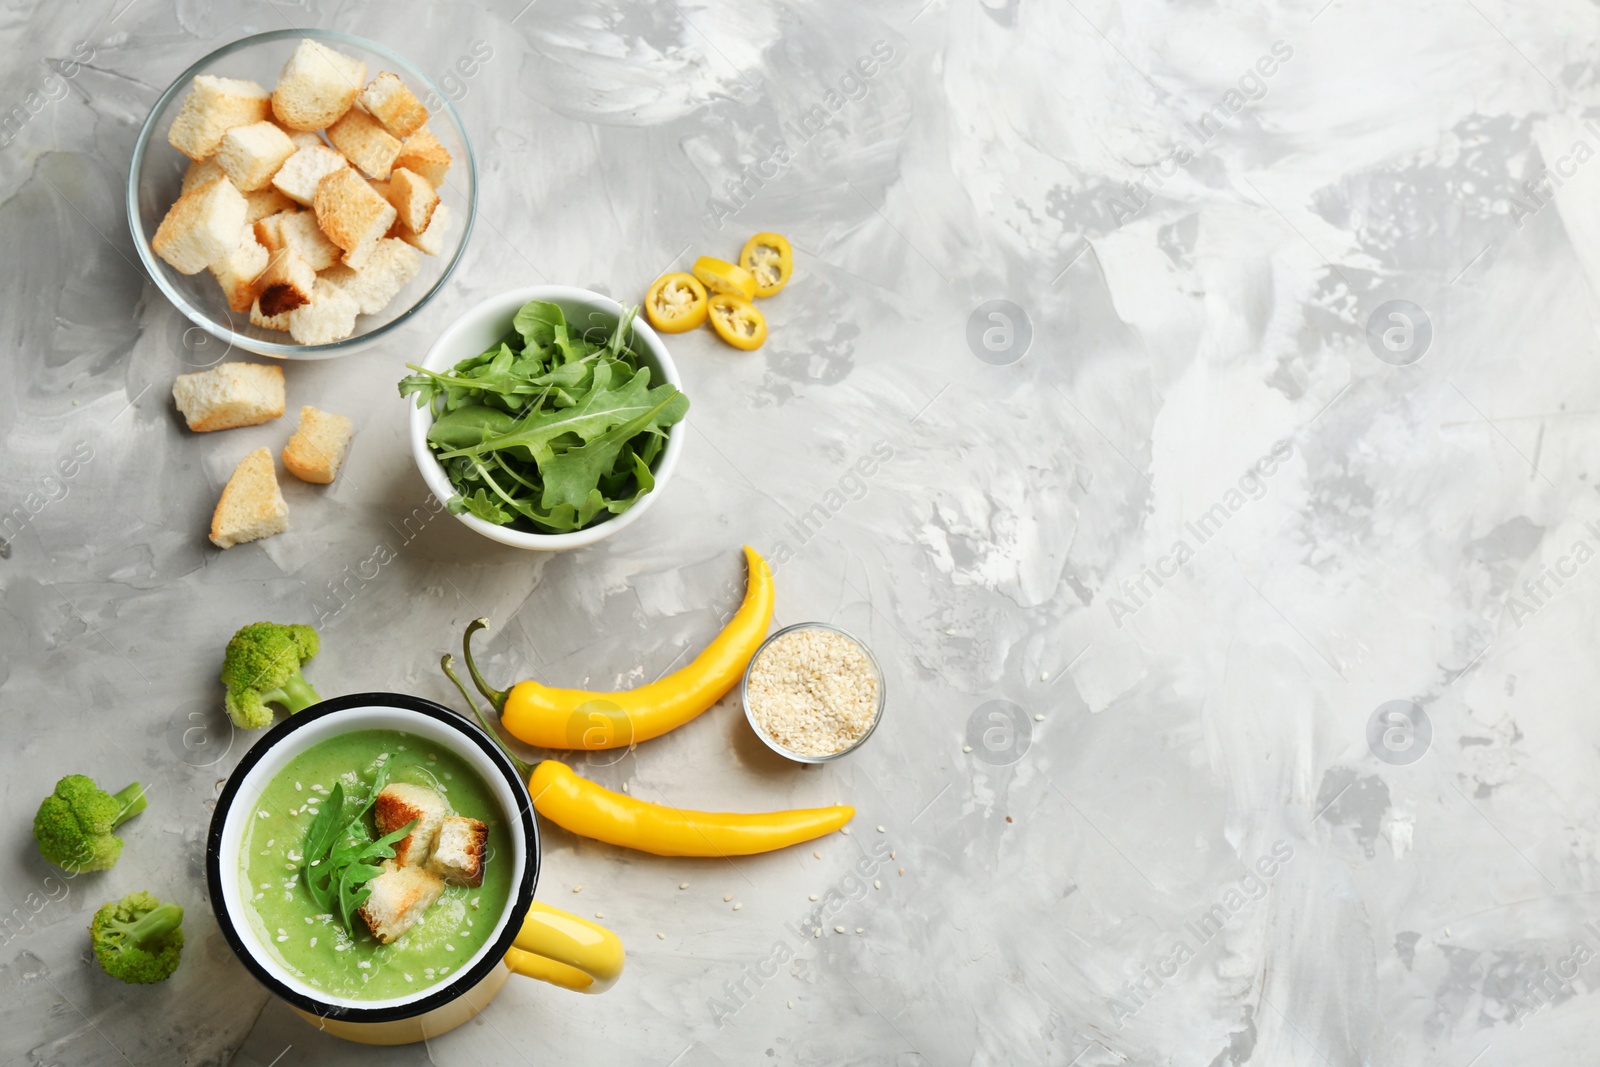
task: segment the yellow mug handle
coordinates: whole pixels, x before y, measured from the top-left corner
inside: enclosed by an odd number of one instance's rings
[[[512,948],[507,951],[505,961],[513,972],[579,992],[595,994],[610,988],[621,974],[625,960],[625,951],[620,939],[611,931],[572,914],[533,900]]]

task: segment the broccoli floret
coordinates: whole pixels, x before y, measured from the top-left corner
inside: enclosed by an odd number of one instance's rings
[[[95,914],[90,926],[91,940],[96,957],[107,974],[123,982],[144,984],[165,980],[177,969],[184,940],[182,928],[183,910],[178,904],[163,902],[149,892],[139,891],[103,905]]]
[[[232,721],[240,728],[257,729],[270,725],[274,714],[268,703],[280,704],[293,714],[321,701],[320,697],[302,674],[301,664],[317,655],[321,644],[317,633],[311,626],[257,622],[241,628],[228,642],[221,679],[227,688],[225,708]]]
[[[67,870],[79,872],[108,870],[118,861],[124,842],[111,831],[146,809],[147,801],[143,788],[137,781],[114,795],[103,791],[89,776],[70,775],[58,781],[52,794],[44,798],[35,816],[33,830],[38,847],[45,859]]]

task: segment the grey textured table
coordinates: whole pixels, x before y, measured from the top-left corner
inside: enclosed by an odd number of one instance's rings
[[[6,142],[0,154],[0,319],[4,333],[0,710],[6,726],[0,1061],[6,1064],[620,1063],[733,1064],[1516,1064],[1578,1061],[1600,1039],[1595,695],[1597,322],[1600,240],[1595,8],[1581,4],[1306,2],[1209,5],[1149,2],[713,3],[299,4],[120,1],[115,5],[10,5],[0,17]],[[604,918],[630,946],[628,973],[602,998],[516,980],[478,1021],[427,1045],[379,1053],[326,1038],[267,997],[226,950],[204,903],[203,834],[217,786],[251,740],[226,728],[215,678],[222,641],[251,618],[325,619],[314,677],[326,694],[389,688],[456,703],[434,664],[475,614],[493,616],[492,672],[608,688],[654,677],[710,634],[738,597],[743,542],[780,560],[778,622],[829,619],[868,638],[886,667],[891,707],[872,743],[846,762],[800,770],[760,749],[731,699],[684,730],[581,769],[604,783],[681,805],[745,810],[846,800],[859,808],[853,834],[738,863],[660,860],[547,833],[542,899]],[[171,378],[211,355],[183,345],[183,322],[135,266],[121,204],[131,142],[155,95],[188,63],[233,37],[303,23],[373,36],[448,79],[479,152],[482,216],[460,270],[425,313],[377,351],[288,369],[289,400],[350,413],[360,428],[346,473],[328,490],[288,481],[291,532],[222,554],[203,537],[217,491],[242,453],[282,441],[283,425],[192,436],[172,410]],[[550,280],[637,299],[654,275],[698,252],[729,254],[759,228],[795,239],[798,279],[770,308],[772,341],[746,356],[700,332],[671,342],[694,404],[682,466],[647,521],[597,548],[542,558],[489,544],[448,517],[407,523],[425,492],[409,456],[395,380],[458,311],[511,286]],[[153,792],[114,872],[62,881],[32,851],[27,816],[56,777],[77,770]],[[177,976],[153,989],[117,986],[88,962],[84,925],[100,901],[148,886],[186,905],[190,943]],[[810,894],[843,898],[812,938]]]

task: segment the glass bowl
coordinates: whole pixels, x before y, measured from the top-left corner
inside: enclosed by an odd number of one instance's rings
[[[436,83],[408,60],[379,43],[348,34],[306,27],[252,35],[217,49],[184,71],[156,102],[139,133],[133,151],[126,192],[127,215],[134,244],[146,270],[162,293],[193,323],[226,346],[224,354],[236,348],[264,356],[293,360],[323,359],[363,350],[406,321],[436,294],[457,267],[473,227],[476,208],[476,170],[474,157],[461,119]],[[392,71],[430,108],[428,127],[454,159],[439,196],[451,210],[450,231],[439,256],[422,255],[422,270],[382,312],[357,316],[355,332],[346,339],[322,345],[296,345],[286,333],[252,326],[248,313],[232,313],[220,286],[209,270],[185,276],[154,254],[149,242],[177,196],[189,159],[167,143],[167,133],[196,75],[250,79],[271,90],[281,70],[301,39],[310,39],[366,62],[369,79],[381,71]]]
[[[800,763],[819,764],[842,758],[859,748],[870,738],[882,719],[886,704],[886,695],[883,672],[876,658],[867,644],[843,629],[822,622],[802,622],[782,628],[765,639],[748,662],[740,684],[741,701],[750,727],[767,747],[781,756]],[[770,736],[761,726],[752,710],[749,695],[749,686],[751,671],[767,648],[780,637],[797,630],[825,630],[840,635],[858,646],[866,658],[876,682],[877,704],[871,723],[859,738],[846,747],[836,752],[823,755],[811,755],[796,753],[786,748]]]

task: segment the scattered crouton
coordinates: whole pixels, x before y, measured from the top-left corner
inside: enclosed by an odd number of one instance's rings
[[[434,187],[419,175],[409,169],[401,167],[394,169],[385,196],[396,209],[399,222],[408,229],[416,233],[425,232],[440,201]]]
[[[282,211],[295,209],[297,205],[276,188],[268,188],[244,194],[247,202],[246,223],[253,224],[263,218]]]
[[[283,68],[278,82],[271,95],[271,109],[278,121],[292,130],[311,131],[320,130],[332,125],[350,109],[366,80],[366,63],[305,38]]]
[[[330,144],[369,177],[379,180],[388,179],[395,157],[400,153],[401,141],[385,130],[382,124],[364,111],[352,109],[326,131]]]
[[[443,249],[444,239],[449,223],[450,208],[446,205],[441,204],[433,212],[427,229],[420,233],[414,232],[402,226],[397,233],[398,238],[429,255],[439,255]]]
[[[181,273],[188,275],[196,274],[233,251],[238,244],[240,228],[245,224],[247,205],[242,194],[224,177],[217,177],[192,189],[175,203],[164,218],[152,240],[152,248],[159,256]]]
[[[424,786],[401,782],[387,784],[379,793],[373,808],[375,822],[379,833],[386,836],[413,820],[417,820],[417,826],[394,846],[396,863],[402,866],[422,866],[429,860],[441,823],[449,814],[448,805],[438,793]]]
[[[258,305],[262,314],[271,317],[290,312],[310,302],[317,274],[304,259],[291,247],[284,247],[270,254],[269,263],[256,282]]]
[[[488,829],[480,820],[457,816],[451,816],[444,819],[440,826],[436,843],[426,868],[448,884],[469,887],[480,887],[483,881]]]
[[[319,226],[328,237],[345,252],[344,263],[359,270],[398,216],[394,207],[381,197],[353,170],[348,167],[328,175],[319,183],[313,204]]]
[[[236,188],[246,192],[264,189],[270,186],[271,178],[296,151],[296,146],[277,125],[268,120],[235,127],[224,134],[214,158]]]
[[[417,251],[399,239],[382,238],[359,270],[335,267],[319,276],[319,280],[341,288],[356,300],[361,314],[376,314],[386,307],[399,291],[420,272],[421,258]]]
[[[359,307],[356,299],[336,286],[327,284],[318,279],[310,303],[296,309],[289,314],[287,327],[295,342],[310,345],[326,344],[345,339],[353,334]]]
[[[214,544],[224,549],[280,533],[287,529],[288,508],[278,487],[272,455],[268,448],[259,448],[242,459],[224,488],[212,520],[210,538]]]
[[[359,98],[361,105],[381,122],[390,133],[401,139],[411,136],[427,122],[429,111],[396,74],[382,71],[366,88]]]
[[[191,431],[207,432],[261,424],[281,416],[285,407],[285,391],[283,370],[275,365],[227,362],[201,372],[179,375],[173,385],[174,400]]]
[[[191,161],[188,165],[182,180],[180,188],[180,195],[188,193],[197,186],[204,184],[217,177],[224,176],[224,172],[213,156],[201,161]]]
[[[250,309],[255,298],[255,281],[267,267],[269,260],[268,250],[257,241],[252,227],[247,224],[241,228],[238,245],[234,251],[211,265],[211,270],[227,297],[230,309],[235,312],[244,312]]]
[[[358,912],[376,939],[382,943],[389,944],[400,938],[416,923],[443,892],[444,882],[434,874],[415,866],[402,866],[387,870],[367,883],[371,894]]]
[[[303,405],[298,427],[283,450],[282,457],[285,468],[298,479],[315,484],[329,484],[334,481],[344,461],[353,431],[353,424],[348,418]]]
[[[348,168],[349,164],[338,152],[319,144],[298,149],[282,166],[273,178],[272,184],[293,201],[304,206],[312,205],[320,179],[331,173]]]
[[[255,225],[255,236],[270,253],[283,248],[293,248],[314,271],[322,271],[336,264],[340,256],[340,249],[330,241],[317,225],[314,212],[288,210],[258,221]]]
[[[233,127],[250,124],[270,117],[271,99],[267,91],[255,82],[202,75],[196,77],[168,134],[169,144],[197,162],[211,156],[217,149],[224,134]]]
[[[422,176],[436,189],[442,186],[452,158],[446,149],[425,125],[403,141],[400,153],[393,162],[394,166],[408,169]]]

